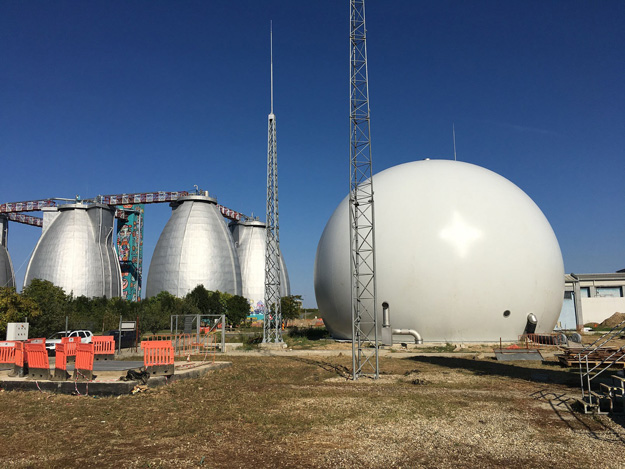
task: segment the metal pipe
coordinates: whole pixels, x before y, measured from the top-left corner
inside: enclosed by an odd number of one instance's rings
[[[383,315],[382,328],[386,328],[391,326],[390,321],[389,305],[387,302],[383,302],[382,305],[382,311]]]
[[[423,344],[423,340],[419,333],[416,330],[412,329],[392,329],[392,334],[395,335],[410,335],[414,337],[415,339],[415,343],[418,344]]]

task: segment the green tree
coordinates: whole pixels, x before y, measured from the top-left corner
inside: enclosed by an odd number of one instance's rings
[[[11,287],[0,288],[0,334],[6,334],[7,324],[11,322],[23,322],[28,318],[29,320],[36,319],[41,313],[38,305],[34,301],[19,294]]]
[[[168,292],[162,292],[156,296],[140,302],[139,317],[140,329],[143,331],[148,331],[154,334],[160,331],[170,329],[170,316],[168,307],[173,306],[174,302],[169,301],[171,296]]]
[[[65,318],[71,314],[71,297],[66,294],[63,289],[46,280],[34,279],[28,286],[23,289],[22,296],[36,303],[41,313],[30,322],[29,333],[30,337],[46,337],[55,332],[60,331],[65,329]]]
[[[190,292],[186,295],[185,300],[190,310],[197,309],[198,314],[208,314],[211,307],[211,293],[201,284],[199,284]]]
[[[208,314],[216,315],[220,315],[225,313],[225,307],[221,292],[217,291],[209,291]]]
[[[289,295],[281,298],[280,302],[282,318],[284,320],[294,319],[298,319],[300,316],[302,300],[302,295]]]
[[[250,311],[250,306],[248,301],[246,298],[239,295],[229,295],[226,301],[226,310],[225,314],[227,318],[228,323],[235,327],[239,326],[246,318]]]

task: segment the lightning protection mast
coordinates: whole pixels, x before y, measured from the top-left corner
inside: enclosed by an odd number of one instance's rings
[[[366,43],[365,0],[350,0],[350,190],[350,209],[349,214],[350,226],[351,286],[353,378],[355,380],[364,375],[379,378],[379,363],[377,333],[376,298],[374,223],[374,196],[372,180],[372,163],[370,133],[370,118]]]
[[[276,121],[273,111],[273,66],[272,43],[272,27],[270,33],[271,65],[271,111],[268,117],[268,142],[267,165],[267,195],[266,218],[266,242],[265,265],[265,305],[263,343],[283,343],[281,326],[282,322],[280,299],[280,261],[279,238],[278,193]]]

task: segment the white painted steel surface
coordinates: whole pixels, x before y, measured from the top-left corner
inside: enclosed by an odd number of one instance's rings
[[[11,260],[8,251],[4,246],[0,245],[0,287],[15,287],[15,281],[14,272]]]
[[[538,318],[537,332],[551,332],[561,310],[564,287],[563,261],[557,239],[543,213],[525,193],[508,180],[486,169],[470,164],[446,160],[427,160],[398,165],[375,175],[376,215],[376,272],[379,303],[389,302],[392,328],[417,330],[425,341],[484,341],[515,340],[523,333],[529,312]],[[351,338],[348,204],[345,198],[328,221],[318,246],[315,267],[315,291],[320,314],[335,338]]]
[[[44,218],[44,229],[28,264],[24,285],[29,285],[33,279],[41,279],[49,281],[75,296],[100,297],[118,297],[121,293],[121,273],[118,259],[113,243],[114,210],[107,205],[93,204],[69,204],[58,207],[58,215]]]
[[[201,283],[207,290],[226,292],[232,294],[241,295],[241,274],[238,260],[232,237],[217,207],[217,201],[209,196],[194,195],[183,197],[172,203],[172,214],[164,229],[156,245],[150,266],[147,280],[146,295],[152,297],[165,290],[178,297],[183,297]]]
[[[242,285],[242,296],[248,299],[255,310],[264,305],[265,281],[266,224],[257,220],[248,220],[239,222],[234,222],[229,225],[236,247],[241,271]],[[282,297],[290,295],[290,282],[283,256],[280,253],[280,293]]]

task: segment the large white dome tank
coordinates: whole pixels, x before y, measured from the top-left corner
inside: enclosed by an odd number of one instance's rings
[[[516,340],[525,330],[530,312],[537,318],[536,332],[550,332],[557,321],[563,301],[564,271],[561,252],[553,230],[542,212],[526,194],[510,181],[486,169],[470,164],[446,160],[423,160],[393,167],[374,175],[377,302],[376,312],[381,315],[381,303],[388,302],[392,329],[415,329],[425,341],[450,342]],[[347,197],[340,204],[328,222],[318,245],[314,276],[315,290],[319,311],[334,338],[351,339],[350,277],[348,204]]]

